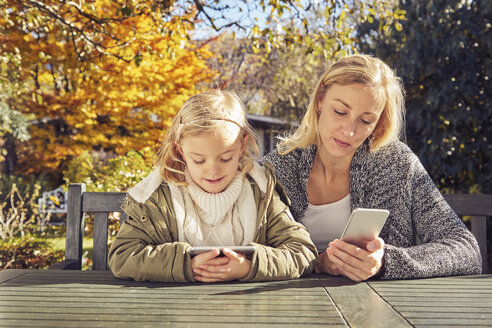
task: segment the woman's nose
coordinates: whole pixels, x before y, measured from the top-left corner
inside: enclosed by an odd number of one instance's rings
[[[342,127],[342,132],[344,136],[349,137],[353,137],[355,134],[355,123],[350,121],[347,121]]]

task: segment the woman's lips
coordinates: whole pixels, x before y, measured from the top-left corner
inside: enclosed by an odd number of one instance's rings
[[[348,148],[350,145],[351,144],[342,141],[338,139],[334,138],[335,143],[340,147],[344,148]]]

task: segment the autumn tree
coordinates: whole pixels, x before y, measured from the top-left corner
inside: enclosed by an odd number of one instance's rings
[[[253,41],[248,47],[254,53],[273,54],[302,44],[311,52],[317,52],[326,57],[342,55],[353,51],[355,24],[361,19],[377,19],[382,22],[381,28],[397,22],[392,12],[394,2],[372,0],[349,3],[343,0],[329,0],[320,7],[305,1],[213,1],[183,0],[177,1],[95,0],[67,1],[51,0],[0,0],[0,14],[1,60],[9,66],[19,71],[20,86],[7,101],[9,110],[33,114],[30,131],[32,137],[29,142],[18,143],[16,152],[19,156],[18,170],[25,173],[42,171],[61,172],[68,160],[88,149],[98,149],[119,154],[131,149],[147,149],[154,145],[183,101],[214,75],[204,63],[211,54],[207,50],[207,39],[193,32],[194,28],[205,26],[218,33],[230,31]],[[15,62],[7,54],[21,54],[21,59]],[[313,24],[312,13],[319,13],[319,23]]]
[[[2,23],[4,39],[2,50],[6,52],[20,51],[23,55],[20,67],[22,84],[29,87],[8,100],[9,107],[21,112],[34,114],[36,118],[31,125],[31,140],[18,145],[19,167],[24,172],[61,172],[67,161],[88,149],[99,149],[118,154],[122,154],[132,149],[139,150],[153,148],[184,100],[196,92],[196,86],[214,75],[206,66],[204,60],[211,55],[205,47],[197,46],[189,41],[188,34],[192,27],[187,16],[175,16],[164,22],[158,8],[153,12],[143,7],[137,16],[132,14],[113,1],[95,1],[80,8],[67,7],[62,16],[54,18],[38,8],[27,8],[9,0],[10,7],[5,10]],[[83,25],[89,22],[87,17],[104,25],[104,33],[94,30],[95,37],[89,40],[92,31]],[[85,28],[84,32],[88,39],[68,33],[62,21],[79,29]],[[57,1],[53,1],[52,6],[65,6]]]

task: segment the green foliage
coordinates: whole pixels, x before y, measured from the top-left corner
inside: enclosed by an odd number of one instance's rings
[[[144,156],[139,152],[131,151],[124,155],[106,160],[99,159],[87,152],[73,159],[69,164],[67,169],[64,173],[64,178],[67,188],[70,183],[86,183],[86,191],[103,191],[112,192],[125,191],[137,183],[150,173],[152,166],[146,161]]]
[[[40,192],[53,189],[58,186],[52,184],[49,177],[45,175],[31,176],[15,175],[4,175],[0,176],[0,199],[5,199],[6,195],[11,191],[13,185],[15,184],[21,195],[32,194],[38,188]]]
[[[1,97],[0,100],[0,137],[6,134],[11,134],[15,138],[21,141],[29,140],[28,123],[25,115],[9,108],[6,103],[1,102]]]
[[[55,251],[47,240],[37,240],[33,237],[28,237],[30,238],[10,243],[0,242],[0,270],[9,269],[46,269],[55,263],[64,259],[64,253],[60,250]]]
[[[461,192],[473,192],[492,193],[492,144],[490,139],[492,135],[492,89],[489,82],[492,77],[492,1],[447,1],[401,0],[399,7],[407,12],[407,21],[402,23],[401,30],[395,27],[390,30],[387,35],[376,35],[371,28],[378,23],[361,26],[361,49],[365,52],[372,52],[394,67],[403,80],[407,93],[407,136],[409,145],[416,153],[440,188]]]
[[[0,74],[0,162],[4,161],[8,156],[9,148],[13,148],[13,144],[17,141],[24,141],[28,140],[30,136],[28,130],[28,119],[33,117],[21,113],[11,108],[8,103],[8,98],[12,96],[13,85],[2,77],[3,74]]]

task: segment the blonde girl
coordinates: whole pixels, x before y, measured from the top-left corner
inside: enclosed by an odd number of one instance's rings
[[[260,166],[255,162],[258,152],[255,134],[247,121],[242,103],[236,94],[230,91],[211,90],[196,95],[187,100],[174,119],[157,154],[156,168],[150,175],[128,191],[127,199],[122,208],[129,216],[122,226],[110,249],[109,264],[114,275],[121,278],[176,282],[193,281],[210,282],[236,280],[275,280],[296,278],[312,271],[317,252],[304,227],[290,219],[288,207],[281,200],[286,198],[270,170]],[[226,247],[251,245],[256,247],[256,251],[248,257]],[[189,252],[192,246],[213,246],[214,250],[192,257]]]

